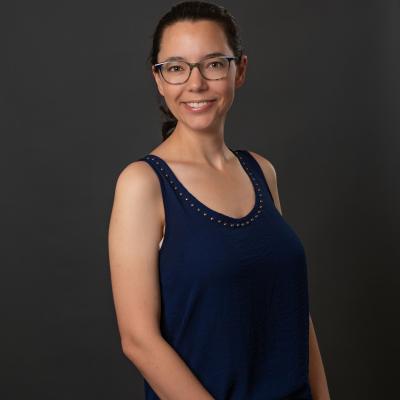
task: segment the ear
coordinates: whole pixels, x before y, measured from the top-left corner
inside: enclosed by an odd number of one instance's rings
[[[158,70],[157,72],[154,66],[152,66],[152,73],[156,83],[159,92],[164,98],[163,82],[162,84],[160,73]]]
[[[248,59],[246,55],[242,55],[240,63],[237,66],[235,81],[235,87],[238,88],[242,86],[244,84],[245,80]]]

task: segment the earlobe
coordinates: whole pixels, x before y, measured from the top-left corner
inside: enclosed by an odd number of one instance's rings
[[[236,81],[236,87],[238,88],[242,86],[244,84],[245,80],[245,71],[242,71],[242,72],[239,76]]]
[[[238,88],[244,84],[245,80],[246,71],[247,61],[247,56],[245,55],[243,55],[240,63],[237,70],[236,84],[236,88]]]
[[[159,90],[160,95],[164,97],[164,94],[162,84],[160,80],[160,78],[159,73],[155,72],[154,69],[152,70],[153,76],[154,78],[157,86],[158,92]]]

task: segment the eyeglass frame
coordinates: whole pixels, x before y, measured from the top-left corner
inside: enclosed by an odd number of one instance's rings
[[[195,63],[191,63],[184,60],[176,60],[174,61],[181,62],[182,62],[188,65],[190,69],[189,74],[187,78],[184,82],[176,83],[172,83],[166,80],[162,73],[161,68],[161,66],[165,64],[174,62],[173,60],[155,64],[152,66],[157,69],[160,73],[165,82],[172,85],[180,85],[186,83],[190,78],[192,71],[195,67],[198,67],[200,73],[203,78],[207,80],[211,80],[213,81],[220,80],[226,78],[227,75],[223,77],[214,79],[210,78],[206,78],[202,73],[201,68],[200,70],[199,65],[208,59],[217,58],[222,58],[227,59],[229,63],[228,66],[228,73],[229,71],[230,65],[232,60],[237,60],[241,57],[235,56],[222,55],[220,56],[216,56],[203,59],[200,61]]]

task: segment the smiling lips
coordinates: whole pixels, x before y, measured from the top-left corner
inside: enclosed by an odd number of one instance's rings
[[[215,101],[215,99],[211,99],[209,100],[199,100],[195,101],[183,102],[185,108],[191,111],[197,112],[206,110],[210,108],[212,108],[211,107]]]

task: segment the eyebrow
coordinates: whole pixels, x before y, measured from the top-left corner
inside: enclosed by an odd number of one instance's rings
[[[201,58],[202,59],[204,59],[212,57],[221,56],[225,56],[226,54],[219,52],[212,52],[214,53],[209,53]],[[162,62],[173,61],[184,60],[186,59],[180,56],[172,56],[167,58]]]

